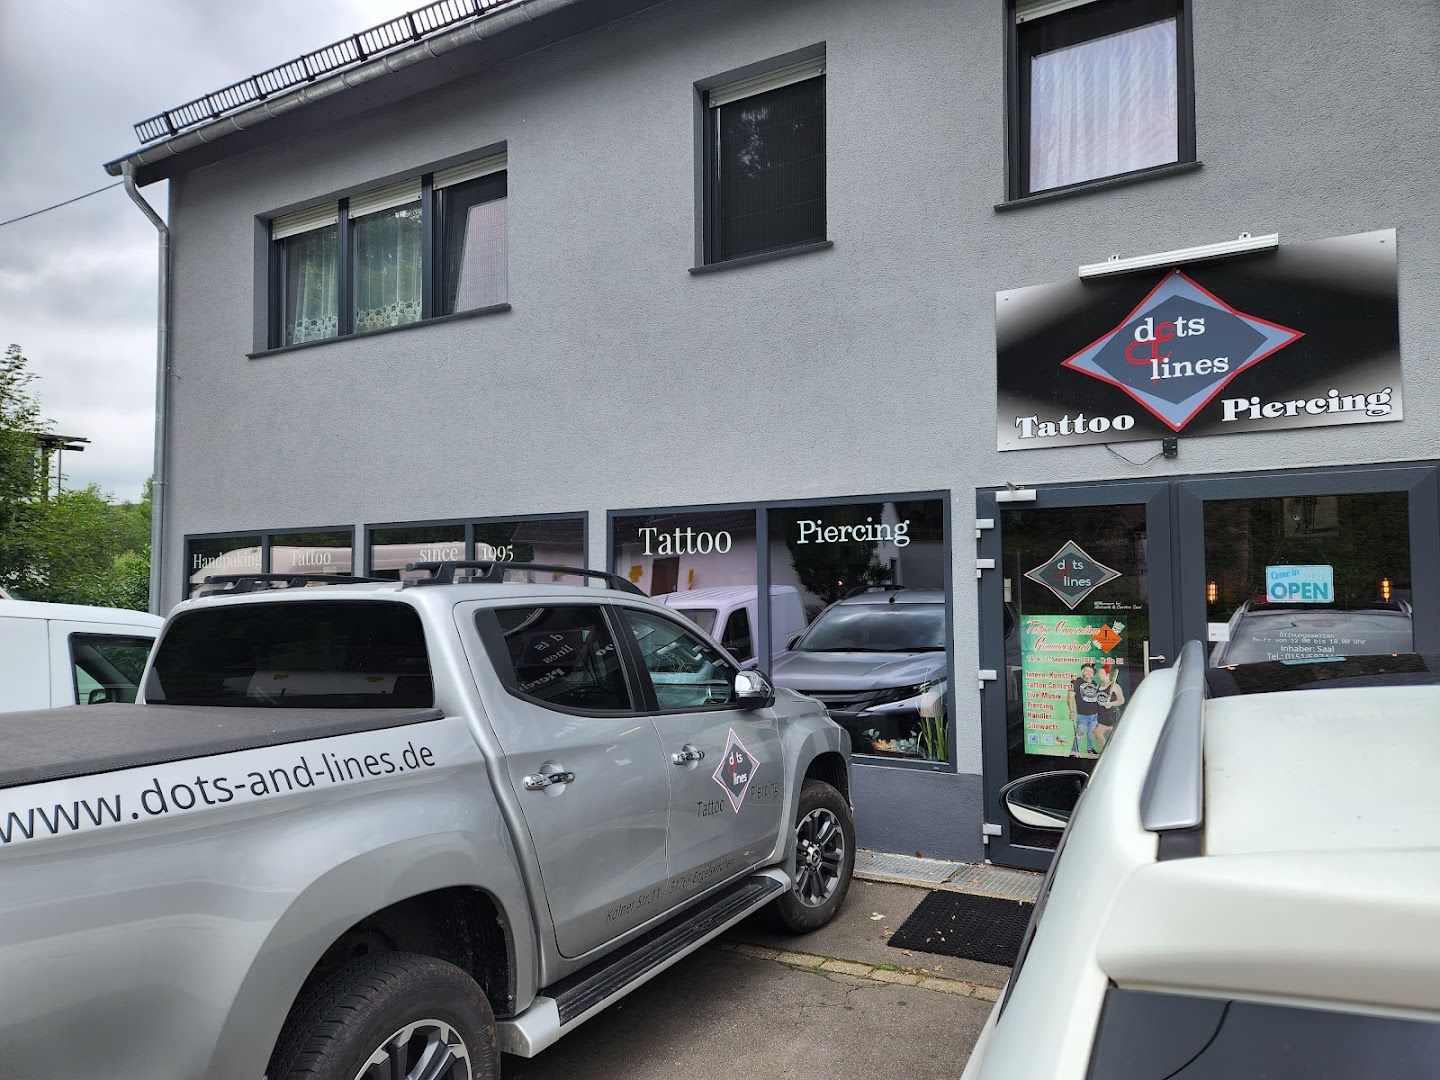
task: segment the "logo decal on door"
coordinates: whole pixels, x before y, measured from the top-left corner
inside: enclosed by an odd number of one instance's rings
[[[744,746],[732,727],[729,731],[721,762],[713,774],[713,779],[724,789],[735,813],[740,811],[759,763]]]
[[[1073,540],[1068,541],[1045,563],[1026,572],[1023,576],[1046,587],[1073,611],[1077,605],[1099,587],[1121,576],[1118,572],[1092,558]]]

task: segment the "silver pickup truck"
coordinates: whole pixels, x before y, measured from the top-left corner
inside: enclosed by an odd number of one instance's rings
[[[308,576],[214,578],[220,594],[181,604],[164,624],[136,703],[0,716],[0,1074],[9,1079],[453,1080],[499,1076],[500,1051],[529,1057],[760,908],[797,933],[825,925],[843,904],[856,855],[848,786],[849,739],[814,700],[772,687],[688,622],[612,575],[577,570],[607,587],[504,582],[495,563],[422,564],[423,582],[322,583]]]

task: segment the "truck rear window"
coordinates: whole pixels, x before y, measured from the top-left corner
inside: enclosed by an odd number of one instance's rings
[[[394,602],[336,600],[229,605],[179,615],[162,636],[145,689],[146,701],[155,704],[295,708],[365,708],[430,707],[435,698],[421,620],[412,607]]]

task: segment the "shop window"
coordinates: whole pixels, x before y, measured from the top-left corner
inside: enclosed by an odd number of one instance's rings
[[[291,345],[336,337],[339,332],[339,307],[340,299],[338,210],[334,203],[276,220],[272,224],[272,236],[275,246],[276,293],[280,307],[276,345]]]
[[[706,261],[712,263],[824,240],[826,235],[825,116],[824,60],[823,56],[707,92],[706,103],[708,218]]]
[[[771,594],[771,639],[776,652],[771,673],[775,683],[823,700],[833,718],[849,730],[855,753],[934,761],[949,761],[948,657],[951,623],[945,588],[945,570],[950,558],[942,499],[910,501],[878,501],[777,508],[768,511]]]
[[[482,522],[475,525],[475,558],[505,563],[534,563],[582,568],[586,566],[585,519],[578,517],[556,517],[497,522]],[[582,583],[576,577],[557,572],[518,569],[506,571],[505,579],[509,581]]]
[[[408,564],[417,562],[460,561],[469,558],[465,525],[457,523],[425,526],[403,526],[374,528],[369,531],[369,576],[411,581],[428,576],[423,572],[411,572],[404,569]]]
[[[267,572],[279,574],[310,574],[347,575],[352,573],[353,559],[352,534],[350,530],[337,530],[275,534],[270,538]]]
[[[441,297],[436,313],[443,315],[505,303],[508,298],[508,243],[507,239],[508,177],[503,156],[435,174],[434,184],[441,216]]]
[[[347,210],[353,232],[354,256],[353,263],[354,331],[364,332],[416,322],[421,318],[422,266],[421,262],[422,228],[419,181],[415,181],[351,198]]]
[[[662,512],[612,517],[612,571],[679,612],[713,636],[729,625],[734,612],[745,611],[752,626],[758,614],[756,515],[753,509]],[[741,661],[754,660],[753,641],[744,653],[732,649]]]
[[[262,538],[260,534],[238,534],[227,536],[188,539],[186,546],[186,599],[197,595],[209,575],[226,575],[262,572]]]
[[[1401,492],[1206,501],[1205,508],[1206,605],[1213,665],[1413,651],[1413,623],[1408,498]]]
[[[1015,0],[1014,55],[1011,89],[1011,198],[1015,198],[1194,159],[1187,0]]]
[[[570,710],[603,712],[628,711],[632,706],[619,655],[600,606],[560,605],[534,607],[493,609],[477,613],[482,635],[487,636],[486,620],[493,620],[493,628],[503,646],[505,663],[496,666],[511,693],[545,705]]]

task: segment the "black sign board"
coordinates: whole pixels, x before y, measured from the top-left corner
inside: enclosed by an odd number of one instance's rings
[[[997,293],[997,441],[1000,450],[1393,421],[1402,419],[1395,230],[1385,230],[1280,247],[1276,250],[1174,268],[1028,287]]]

